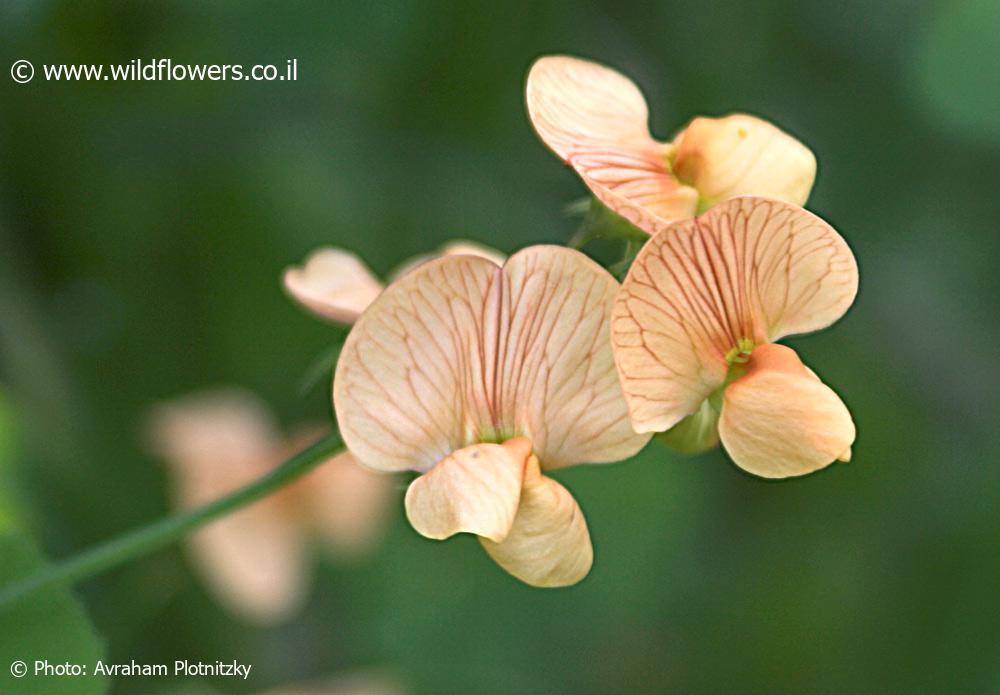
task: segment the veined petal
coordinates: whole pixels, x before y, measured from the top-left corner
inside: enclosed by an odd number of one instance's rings
[[[497,563],[515,577],[533,586],[542,587],[561,587],[575,584],[584,578],[592,567],[593,551],[585,518],[573,496],[559,482],[541,474],[537,458],[531,457],[527,464],[520,503],[510,531],[502,543],[480,538],[483,547]]]
[[[676,152],[674,170],[677,176],[697,189],[701,198],[700,209],[706,209],[719,202],[732,197],[750,195],[773,198],[804,206],[814,181],[816,173],[816,158],[805,145],[767,121],[744,114],[734,114],[720,118],[696,117],[675,140]]]
[[[803,365],[793,350],[784,346],[772,344],[756,347],[750,358],[748,372],[726,388],[719,428],[722,443],[735,463],[748,472],[767,478],[780,478],[806,474],[822,468],[836,460],[850,460],[850,448],[855,438],[855,426],[846,407],[834,391],[825,385]]]
[[[528,75],[526,93],[529,116],[538,135],[565,163],[573,167],[598,199],[611,209],[651,234],[667,222],[695,215],[698,199],[696,190],[680,183],[670,171],[668,159],[673,147],[653,140],[648,127],[648,111],[644,97],[634,83],[616,71],[593,62],[566,56],[547,56],[536,61]]]
[[[855,259],[843,239],[825,221],[796,206],[776,200],[748,197],[728,200],[695,219],[677,222],[650,239],[638,255],[616,298],[610,331],[616,363],[636,432],[663,432],[699,409],[701,402],[724,383],[728,370],[727,354],[744,344],[760,345],[788,334],[818,330],[838,320],[852,303],[857,291],[858,275]]]
[[[513,255],[503,270],[506,280],[497,358],[499,369],[493,401],[504,428],[528,436],[544,469],[553,469],[581,463],[616,461],[636,454],[650,438],[633,432],[615,369],[609,336],[609,319],[619,285],[607,271],[583,254],[558,246],[533,246]]]
[[[363,262],[354,253],[334,248],[321,248],[312,253],[301,267],[290,267],[284,272],[283,282],[288,294],[300,304],[319,317],[338,323],[353,324],[361,314],[383,289],[382,285]]]
[[[496,541],[506,539],[517,512],[526,462],[531,453],[531,443],[520,436],[503,444],[478,444],[456,451],[410,484],[405,499],[407,516],[415,530],[425,537],[440,540],[461,532],[467,532]]]
[[[426,262],[392,283],[353,327],[339,356],[332,395],[340,431],[348,448],[362,464],[381,471],[417,470],[423,473],[456,450],[482,440],[477,427],[494,423],[490,400],[495,370],[495,351],[500,300],[500,267],[485,259],[469,256],[452,256]]]
[[[152,443],[170,466],[174,501],[179,509],[189,509],[211,502],[270,471],[280,458],[282,446],[276,427],[264,405],[252,395],[238,390],[225,390],[192,396],[159,406],[151,417]],[[253,621],[268,623],[287,618],[304,599],[306,579],[303,538],[296,519],[289,512],[287,494],[279,493],[249,506],[207,526],[191,536],[187,544],[196,567],[220,601],[239,614]]]
[[[457,255],[425,263],[391,285],[354,327],[340,356],[334,386],[334,403],[345,442],[361,463],[380,470],[427,470],[454,451],[480,441],[501,441],[520,435],[528,437],[545,468],[621,459],[636,453],[649,438],[632,432],[611,357],[607,323],[617,286],[612,276],[583,254],[563,247],[537,246],[513,255],[502,270],[486,259]]]

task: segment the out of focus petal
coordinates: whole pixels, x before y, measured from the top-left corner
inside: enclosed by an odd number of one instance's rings
[[[306,507],[302,511],[313,524],[332,553],[339,556],[357,555],[371,548],[380,538],[389,515],[397,479],[389,475],[375,472],[358,464],[350,453],[342,452],[319,466],[301,479],[298,492],[301,503]]]
[[[644,97],[634,83],[616,71],[593,62],[567,56],[546,56],[535,62],[528,75],[526,93],[528,113],[534,127],[541,138],[564,162],[574,168],[597,198],[609,208],[648,232],[656,231],[664,222],[688,217],[696,213],[698,197],[696,190],[682,184],[672,175],[668,162],[673,147],[656,141],[651,137],[648,126],[648,111]]]
[[[462,532],[471,533],[497,541],[503,540],[508,534],[517,512],[526,461],[531,454],[531,444],[523,436],[501,444],[476,444],[454,452],[412,483],[406,493],[405,504],[408,519],[416,531],[426,537],[440,540]]]
[[[477,256],[493,262],[500,267],[506,260],[506,255],[490,247],[470,241],[456,240],[447,243],[436,253],[422,254],[405,261],[392,272],[391,280],[395,280],[423,264],[442,256],[461,255]]]
[[[719,426],[722,443],[735,463],[749,472],[766,478],[780,478],[806,474],[822,468],[836,460],[849,460],[851,446],[855,438],[855,427],[849,412],[839,397],[803,365],[792,349],[774,344],[757,347],[751,355],[747,373],[727,386]]]
[[[308,578],[306,572],[306,550],[301,529],[287,514],[282,499],[271,497],[235,512],[195,533],[189,539],[189,551],[197,567],[218,599],[232,611],[250,621],[269,624],[288,619],[301,607],[305,597]]]
[[[496,264],[501,266],[506,262],[507,258],[506,254],[490,247],[476,242],[459,239],[449,242],[442,247],[441,252],[443,256],[462,255],[469,255],[481,257],[491,261]]]
[[[279,461],[283,448],[277,425],[265,404],[251,393],[238,389],[220,389],[192,395],[159,404],[152,411],[147,424],[152,446],[169,466],[172,484],[183,507],[197,506],[214,500],[246,484],[267,472]]]
[[[537,460],[533,456],[528,462],[519,506],[510,531],[502,542],[495,542],[485,538],[480,539],[485,549],[498,564],[515,577],[533,586],[542,587],[563,587],[577,583],[587,575],[593,563],[593,550],[585,518],[577,503],[570,493],[559,482],[541,474]]]
[[[494,402],[502,423],[513,432],[528,436],[545,470],[582,463],[616,461],[635,455],[650,439],[633,431],[614,364],[609,335],[609,319],[618,287],[617,281],[603,268],[581,253],[557,246],[533,246],[512,256],[504,268],[505,286],[498,357],[499,372]]]
[[[301,266],[286,269],[283,280],[286,290],[293,299],[319,317],[342,324],[352,324],[382,290],[382,285],[363,262],[354,253],[334,248],[322,248],[313,252]]]
[[[730,199],[695,219],[678,222],[650,239],[638,255],[616,298],[610,330],[616,362],[634,427],[639,432],[663,432],[698,410],[704,400],[724,383],[729,367],[727,356],[742,345],[761,345],[788,334],[806,332],[826,327],[844,314],[856,295],[858,283],[857,263],[846,243],[829,224],[801,208],[781,201],[752,197]]]
[[[245,485],[271,470],[281,460],[282,444],[270,414],[262,402],[245,391],[231,389],[190,396],[158,406],[151,417],[150,427],[154,446],[170,467],[172,495],[178,509],[187,509],[207,504]],[[187,544],[195,566],[219,600],[247,620],[269,623],[289,617],[303,600],[306,582],[303,540],[297,521],[288,513],[287,495],[282,491],[210,524],[190,537]]]
[[[744,114],[734,114],[720,118],[696,117],[675,141],[676,151],[674,170],[678,177],[695,188],[701,197],[700,209],[704,210],[731,197],[750,195],[779,199],[796,205],[805,205],[816,175],[816,159],[805,145],[767,121]]]

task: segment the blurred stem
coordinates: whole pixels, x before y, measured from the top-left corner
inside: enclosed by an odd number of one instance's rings
[[[76,556],[12,583],[0,590],[0,611],[37,591],[51,587],[68,585],[103,572],[177,541],[188,533],[214,520],[260,499],[306,474],[344,446],[340,435],[335,432],[294,456],[261,478],[212,503],[184,513],[162,519],[101,544]]]

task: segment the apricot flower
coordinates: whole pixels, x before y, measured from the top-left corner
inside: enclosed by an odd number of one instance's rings
[[[361,463],[381,471],[413,470],[421,474],[409,487],[404,504],[413,529],[428,538],[443,539],[462,532],[476,534],[486,550],[504,569],[529,584],[545,587],[571,585],[586,576],[593,559],[587,523],[570,492],[542,472],[581,463],[617,461],[635,454],[650,437],[633,433],[613,362],[607,324],[618,284],[609,273],[581,253],[558,246],[534,246],[516,253],[502,267],[482,257],[450,256],[425,263],[388,286],[354,326],[341,352],[333,388],[337,419],[346,445]]]
[[[281,491],[213,523],[191,536],[189,548],[197,567],[216,596],[230,609],[251,621],[267,623],[287,618],[303,601],[308,580],[307,542],[311,533],[319,536],[332,554],[343,557],[356,555],[370,548],[381,531],[393,482],[358,465],[349,453],[342,452]],[[255,480],[318,437],[313,427],[285,442],[266,407],[252,395],[236,389],[197,394],[158,406],[150,419],[153,444],[169,465],[175,505],[183,510],[203,505]]]
[[[353,324],[370,303],[380,294],[384,286],[363,261],[350,251],[331,247],[323,247],[311,253],[301,267],[289,267],[284,271],[283,284],[288,294],[297,302],[320,318],[340,324]],[[505,256],[492,249],[469,241],[454,241],[445,245],[438,253],[419,256],[403,263],[393,274],[396,278],[425,262],[441,255],[467,254],[480,256],[501,264]]]
[[[848,461],[856,427],[841,399],[801,362],[793,350],[773,342],[784,336],[822,329],[839,319],[853,302],[858,286],[858,267],[845,241],[824,221],[801,208],[775,200],[747,197],[728,200],[699,217],[674,223],[651,238],[641,250],[622,285],[614,306],[611,334],[615,359],[635,431],[660,433],[679,425],[695,430],[716,429],[730,457],[742,468],[759,476],[777,478],[805,474],[839,460]]]
[[[531,68],[526,87],[527,107],[532,124],[543,141],[568,165],[573,167],[598,201],[650,234],[673,221],[688,218],[732,197],[744,195],[765,196],[803,205],[808,197],[816,172],[816,160],[808,148],[767,121],[742,113],[719,118],[696,117],[669,144],[655,140],[649,132],[647,102],[634,83],[616,71],[593,62],[566,56],[550,56],[539,59]]]

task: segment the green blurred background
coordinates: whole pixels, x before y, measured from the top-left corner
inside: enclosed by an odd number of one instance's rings
[[[571,469],[560,475],[588,514],[597,560],[589,579],[567,591],[532,590],[504,575],[468,537],[437,544],[418,538],[397,512],[383,547],[359,564],[322,563],[307,609],[293,622],[267,630],[239,623],[215,604],[175,547],[78,586],[77,592],[115,661],[240,660],[256,666],[250,682],[208,678],[203,688],[244,692],[362,669],[379,669],[416,693],[805,692],[1000,692],[1000,372],[993,363],[1000,345],[1000,5],[995,1],[763,0],[751,3],[486,3],[397,1],[352,4],[18,2],[0,8],[0,518],[29,532],[49,557],[60,557],[167,513],[165,470],[141,445],[141,421],[152,402],[213,385],[242,384],[265,397],[286,424],[329,416],[328,384],[302,385],[309,367],[342,333],[304,316],[279,290],[279,271],[323,243],[353,248],[379,272],[459,236],[511,251],[528,243],[565,241],[577,225],[563,210],[584,188],[535,138],[523,108],[523,79],[540,53],[567,52],[604,61],[636,79],[649,98],[654,133],[665,138],[694,115],[746,111],[771,119],[809,144],[820,161],[810,207],[834,224],[853,247],[862,271],[859,300],[843,321],[821,334],[789,341],[852,408],[859,432],[853,461],[802,479],[773,484],[744,475],[719,452],[685,458],[653,445],[633,463]],[[278,63],[298,57],[299,82],[13,82],[6,71],[17,58],[40,63],[115,63],[160,57],[191,63]],[[160,679],[115,684],[113,692],[177,692],[196,683]]]

